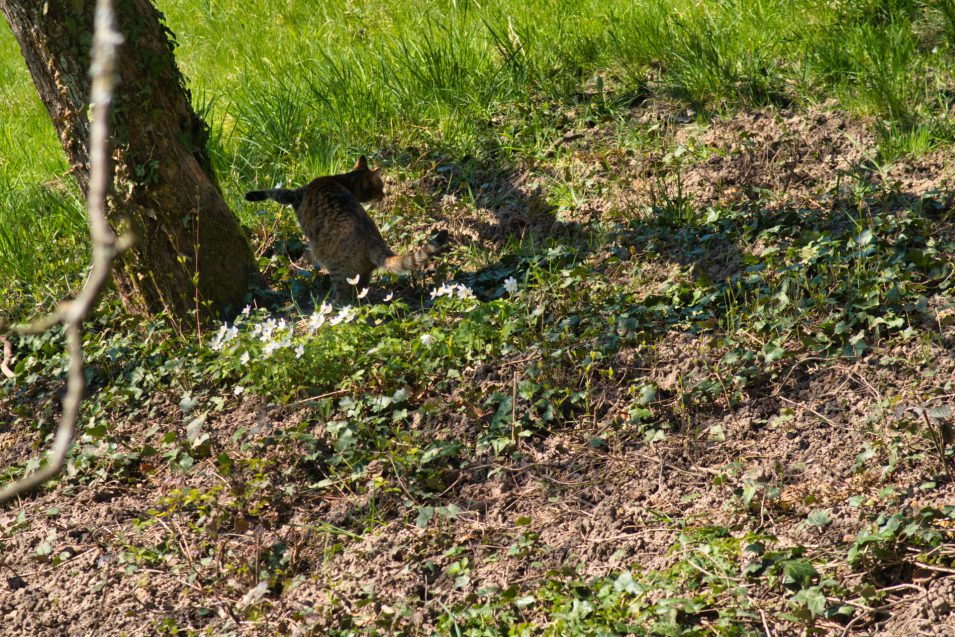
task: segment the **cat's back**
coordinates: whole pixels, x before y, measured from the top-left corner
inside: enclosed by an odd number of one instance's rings
[[[348,271],[360,272],[374,266],[366,262],[369,250],[376,248],[387,249],[378,229],[356,197],[334,175],[315,179],[306,186],[302,204],[296,212],[304,234],[309,241],[314,256],[327,267],[333,268],[337,264],[345,266]]]
[[[333,177],[324,176],[314,179],[306,186],[301,207],[306,214],[310,214],[339,217],[351,215],[357,210],[363,209],[361,205],[348,189]]]

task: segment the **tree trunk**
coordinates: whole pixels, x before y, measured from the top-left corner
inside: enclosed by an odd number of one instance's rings
[[[166,311],[182,326],[194,324],[196,310],[202,318],[233,313],[240,309],[256,267],[251,249],[236,219],[223,200],[204,146],[209,129],[193,110],[189,93],[174,60],[174,36],[149,0],[116,0],[117,29],[125,37],[117,66],[119,78],[112,115],[114,174],[114,191],[110,201],[110,222],[117,231],[131,230],[136,236],[136,246],[119,259],[114,277],[121,298],[131,311],[155,314]],[[88,193],[89,157],[89,123],[87,114],[90,89],[89,66],[94,3],[89,0],[0,0],[0,8],[18,41],[35,84],[53,122],[81,190]]]

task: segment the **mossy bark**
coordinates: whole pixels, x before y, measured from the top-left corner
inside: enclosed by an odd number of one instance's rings
[[[110,221],[117,231],[132,230],[137,245],[117,262],[114,277],[120,296],[131,311],[152,314],[166,312],[183,327],[194,324],[197,308],[201,318],[230,314],[240,309],[255,271],[254,255],[235,216],[224,201],[205,149],[208,127],[193,111],[190,95],[174,59],[175,41],[162,16],[148,0],[115,0],[118,31],[126,38],[119,55],[118,83],[112,116],[114,175],[114,192],[110,199]],[[18,41],[37,90],[53,122],[80,188],[87,193],[89,168],[89,65],[94,2],[90,0],[0,0],[0,8]]]

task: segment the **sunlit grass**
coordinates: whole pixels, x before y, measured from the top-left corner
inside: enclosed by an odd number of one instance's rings
[[[386,8],[372,2],[248,2],[163,0],[157,3],[177,37],[179,62],[190,81],[196,107],[213,126],[210,151],[230,202],[250,186],[299,183],[349,164],[358,152],[376,156],[406,145],[506,165],[544,156],[556,136],[553,104],[580,106],[603,117],[624,119],[633,96],[648,92],[684,99],[705,114],[746,106],[808,104],[836,97],[844,107],[873,118],[883,161],[928,152],[953,138],[948,114],[955,11],[950,1],[872,0],[834,4],[817,0],[760,0],[604,2],[503,2],[484,4],[452,0],[393,3]],[[23,202],[41,183],[58,182],[56,192],[73,189],[58,142],[9,31],[0,36],[0,94],[6,107],[0,126],[0,182],[4,190],[0,224],[22,240],[5,242],[0,255],[0,277],[20,293],[7,296],[2,307],[12,311],[11,299],[29,298],[46,305],[78,283],[78,278],[58,277],[56,283],[23,276],[25,262],[63,256],[63,250],[47,250],[47,234],[31,232],[12,202]],[[55,208],[43,222],[65,236],[80,228]],[[76,237],[69,258],[77,256],[84,241]],[[237,211],[245,223],[257,223],[245,210]]]

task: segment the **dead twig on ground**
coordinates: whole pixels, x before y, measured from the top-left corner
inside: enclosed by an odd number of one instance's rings
[[[837,428],[844,428],[844,426],[836,423],[819,412],[803,403],[789,399],[783,396],[778,396],[781,400],[789,404],[802,409],[814,415],[831,426]]]

